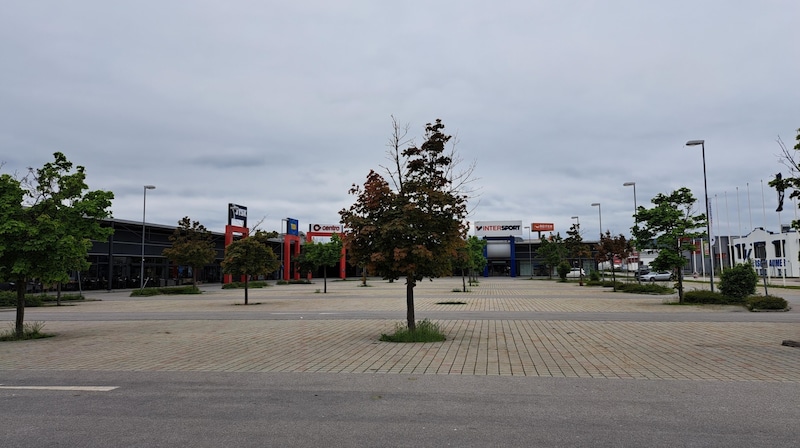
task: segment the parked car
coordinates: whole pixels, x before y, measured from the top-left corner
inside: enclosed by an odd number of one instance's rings
[[[643,281],[648,281],[652,282],[657,281],[667,281],[672,280],[673,276],[672,272],[661,271],[663,272],[650,272],[646,274],[642,274],[639,278]]]
[[[582,268],[572,268],[570,272],[565,276],[568,278],[578,278],[582,276],[585,276],[585,273]]]

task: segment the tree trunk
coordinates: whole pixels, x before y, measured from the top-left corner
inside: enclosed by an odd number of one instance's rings
[[[414,331],[415,329],[414,297],[413,293],[415,285],[415,279],[410,276],[407,279],[406,289],[407,293],[407,324],[410,331]]]
[[[613,259],[613,257],[611,261],[612,275],[612,288],[615,293],[616,291],[616,285],[615,272]]]
[[[247,275],[245,275],[245,305],[248,305],[248,284],[249,276]]]
[[[24,319],[25,303],[26,281],[22,280],[18,280],[16,284],[17,294],[17,303],[16,314],[15,331],[17,339],[22,339],[24,332]]]
[[[323,267],[324,286],[324,288],[323,293],[327,293],[327,268]]]
[[[57,284],[57,296],[56,294],[57,302],[57,306],[61,306],[61,298],[62,284],[63,283],[59,282]]]
[[[466,286],[465,273],[463,268],[461,269],[462,275],[462,288],[463,292],[466,292]]]

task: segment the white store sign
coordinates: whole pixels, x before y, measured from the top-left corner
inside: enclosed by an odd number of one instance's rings
[[[521,219],[516,221],[475,221],[475,236],[496,237],[500,237],[522,235],[522,223]]]

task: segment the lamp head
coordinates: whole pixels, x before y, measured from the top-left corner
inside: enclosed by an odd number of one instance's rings
[[[627,182],[623,183],[623,186],[635,186],[636,183],[634,182]]]
[[[700,145],[704,145],[704,140],[691,140],[686,142],[686,146],[693,146]]]
[[[598,206],[599,208],[600,204],[601,203],[592,203],[591,206]]]
[[[144,185],[144,189],[149,190],[150,190],[157,188],[153,185]]]

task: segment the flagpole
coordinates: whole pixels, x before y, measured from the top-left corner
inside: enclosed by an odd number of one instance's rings
[[[706,275],[705,271],[705,254],[704,241],[701,237],[700,241],[701,255],[701,268],[703,279]]]
[[[726,212],[727,230],[727,248],[728,254],[729,268],[733,267],[732,262],[732,253],[731,234],[730,223],[728,203],[727,196],[727,191],[724,192]]]
[[[764,222],[764,226],[763,229],[765,233],[767,232],[766,225],[766,216],[765,199],[764,190],[763,179],[760,179],[761,186],[762,200],[762,210]],[[771,282],[771,276],[769,268],[769,260],[767,254],[766,255],[767,249],[765,244],[765,260],[766,265],[761,267],[766,270],[765,271],[767,275],[768,282]]]
[[[742,234],[741,221],[740,204],[739,193],[739,189],[737,185],[736,189],[737,205],[737,210],[738,232],[738,239],[740,239],[744,236]],[[740,258],[742,257],[737,257],[737,262]],[[740,243],[740,250],[742,249]]]
[[[761,184],[762,202],[763,223],[764,229],[766,231],[767,224],[766,215],[765,201],[764,188],[763,179],[760,180]]]
[[[724,269],[724,265],[722,261],[721,240],[721,236],[720,225],[719,220],[717,220],[715,240],[717,244],[717,256],[719,256],[720,261],[719,266],[720,264],[720,274]],[[714,195],[715,207],[719,211],[718,200],[718,195],[716,194]],[[714,261],[712,258],[712,264]]]
[[[749,214],[749,234],[753,230],[754,230],[752,218],[752,210],[750,196],[749,181],[747,184],[746,182],[747,190],[748,214]]]

